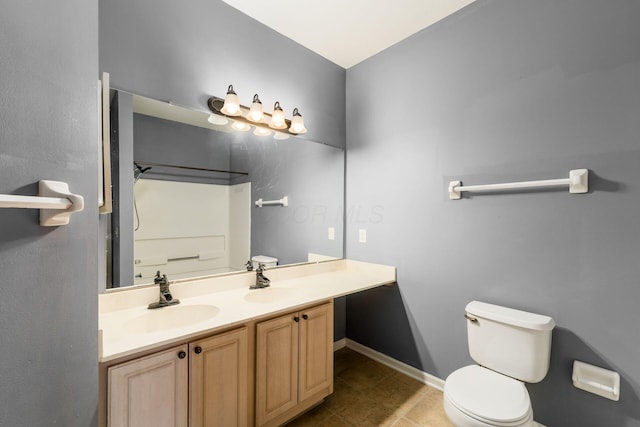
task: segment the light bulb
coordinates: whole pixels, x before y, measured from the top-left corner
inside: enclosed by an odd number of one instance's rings
[[[255,94],[248,114],[247,119],[253,122],[263,122],[263,109],[262,104],[258,97],[258,94]]]
[[[207,120],[210,123],[214,125],[224,125],[228,123],[228,119],[225,118],[217,115],[211,114],[210,114]]]
[[[250,128],[251,127],[247,124],[243,122],[238,121],[234,121],[233,125],[232,123],[232,128],[238,131],[248,131]]]
[[[289,139],[290,135],[285,133],[279,132],[274,132],[274,139],[279,140],[284,140]]]
[[[291,125],[289,129],[290,132],[297,134],[303,134],[307,132],[307,129],[305,128],[303,119],[297,108],[294,108],[292,122],[291,120]]]
[[[272,115],[271,121],[269,125],[271,128],[278,129],[286,129],[287,127],[285,120],[284,112],[280,106],[279,102],[276,101],[274,105],[274,111]]]
[[[233,85],[229,85],[227,93],[225,99],[224,104],[221,110],[222,113],[229,116],[237,116],[241,115],[240,104],[239,98],[233,89]]]
[[[258,126],[256,126],[254,131],[253,134],[259,136],[266,136],[270,135],[272,131],[268,129]]]

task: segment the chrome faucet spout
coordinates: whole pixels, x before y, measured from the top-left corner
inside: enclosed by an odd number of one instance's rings
[[[257,268],[256,271],[256,282],[254,285],[250,286],[250,289],[260,289],[265,288],[270,286],[270,279],[267,278],[263,273],[265,269],[265,265],[263,263],[259,263]]]
[[[179,304],[180,301],[177,299],[173,299],[169,287],[170,284],[167,278],[166,274],[161,276],[160,270],[159,272],[158,270],[154,279],[154,284],[159,285],[159,301],[157,302],[151,303],[148,305],[148,309],[155,309],[165,307],[171,305]]]

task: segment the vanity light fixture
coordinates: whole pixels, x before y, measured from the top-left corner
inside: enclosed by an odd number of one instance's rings
[[[297,134],[303,134],[307,132],[307,129],[305,128],[303,119],[301,114],[299,113],[298,108],[294,108],[293,112],[293,116],[289,130],[291,132]]]
[[[289,127],[287,123],[285,122],[285,118],[283,110],[280,105],[280,104],[277,100],[274,105],[274,111],[269,124],[269,127],[279,130],[285,129]]]
[[[208,100],[208,105],[210,109],[214,114],[208,120],[213,124],[219,124],[214,116],[225,116],[233,119],[232,127],[237,130],[244,131],[248,130],[253,126],[257,129],[253,132],[257,135],[270,135],[270,129],[274,129],[280,131],[275,133],[274,138],[279,139],[287,139],[281,135],[296,135],[303,134],[307,132],[302,116],[297,107],[293,111],[293,115],[292,120],[288,120],[285,116],[284,111],[277,100],[274,105],[274,110],[272,114],[267,113],[263,111],[262,104],[257,94],[255,94],[250,108],[240,104],[239,98],[233,88],[233,85],[229,85],[225,99],[223,99],[213,96]],[[260,128],[265,130],[258,130]]]
[[[277,140],[284,140],[289,139],[290,135],[287,133],[279,132],[275,132],[274,136],[273,138]]]
[[[239,121],[234,121],[232,125],[232,127],[234,130],[241,131],[246,131],[250,130],[250,126],[247,123]]]
[[[221,116],[213,114],[210,114],[207,120],[210,123],[214,125],[220,125],[218,126],[226,125],[229,121],[229,120]]]
[[[233,89],[233,85],[229,85],[222,109],[221,110],[222,113],[228,116],[240,116],[241,114],[239,97]]]
[[[263,127],[256,127],[253,133],[254,135],[261,136],[268,136],[272,133],[271,130],[268,129]]]
[[[258,123],[263,122],[264,116],[262,104],[257,94],[255,94],[251,105],[250,110],[247,116],[247,119],[254,123]]]

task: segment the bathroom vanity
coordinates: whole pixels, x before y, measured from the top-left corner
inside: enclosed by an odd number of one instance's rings
[[[267,137],[234,130],[232,119],[113,89],[109,95],[112,110],[111,133],[119,136],[111,141],[117,163],[111,172],[121,174],[115,193],[118,201],[110,226],[105,288],[111,288],[99,297],[100,389],[99,426],[163,425],[188,426],[278,426],[321,401],[333,391],[333,298],[395,282],[395,268],[340,259],[343,255],[344,149],[279,132]],[[265,271],[272,284],[264,289],[248,289],[256,280],[256,272],[244,272],[245,261],[259,254],[277,256],[279,267]],[[159,269],[171,279],[171,295],[181,303],[169,306],[158,298],[158,286],[147,285]],[[176,141],[188,142],[189,148],[176,156]],[[147,306],[154,302],[164,307],[148,311]]]
[[[317,404],[333,391],[333,298],[396,282],[395,267],[345,260],[339,260],[273,269],[268,271],[271,287],[251,291],[248,286],[256,279],[253,272],[185,281],[171,285],[173,296],[180,299],[181,304],[150,311],[146,305],[158,298],[158,287],[148,286],[106,293],[100,296],[100,426],[167,425],[167,420],[175,420],[169,425],[182,426],[278,426]]]

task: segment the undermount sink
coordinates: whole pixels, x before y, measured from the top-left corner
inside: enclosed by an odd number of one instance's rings
[[[182,328],[208,320],[216,316],[220,311],[218,307],[211,305],[177,305],[151,310],[150,310],[126,322],[124,326],[127,333],[138,334],[153,333],[171,329]]]
[[[252,290],[244,296],[245,301],[253,303],[258,303],[267,304],[281,301],[285,301],[290,298],[297,295],[301,292],[300,289],[280,287],[276,288],[270,287]]]

